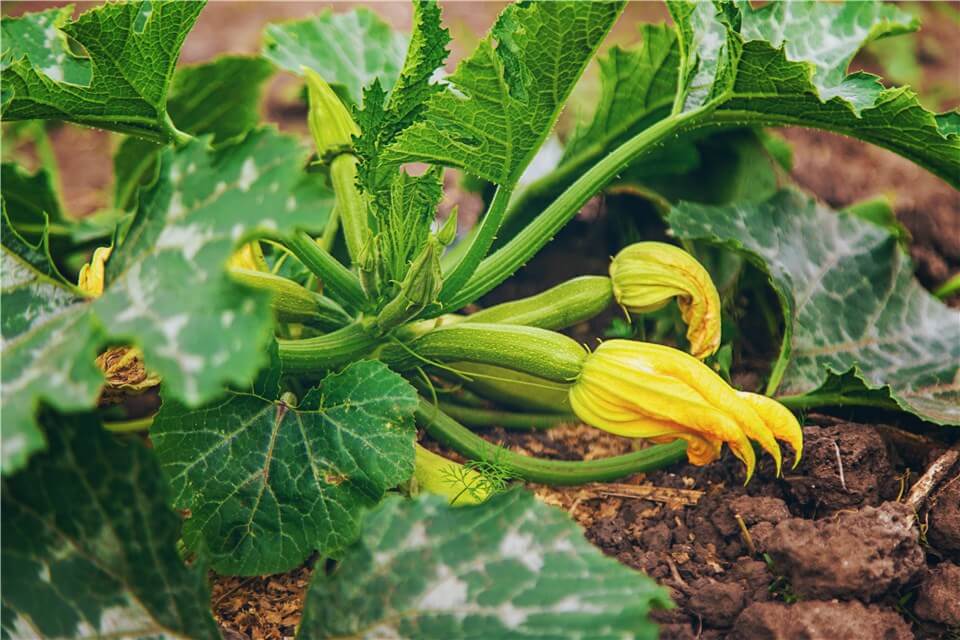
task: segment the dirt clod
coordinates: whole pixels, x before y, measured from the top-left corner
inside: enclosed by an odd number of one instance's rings
[[[960,557],[960,480],[955,480],[945,485],[939,493],[935,494],[929,514],[929,525],[927,536],[929,543],[934,547],[944,553],[954,553]]]
[[[798,469],[784,473],[790,492],[796,500],[814,515],[820,516],[861,505],[877,506],[889,493],[889,473],[891,465],[884,440],[878,431],[871,426],[853,423],[844,423],[827,426],[813,426],[804,428],[804,450],[802,462]]]
[[[701,578],[691,585],[692,594],[687,603],[687,608],[702,618],[705,624],[723,627],[731,625],[746,604],[744,586],[737,582],[722,583],[712,578]]]
[[[878,508],[866,507],[858,511],[841,513],[834,518],[812,521],[795,518],[780,523],[766,541],[766,547],[778,570],[788,577],[796,594],[811,598],[858,597],[868,601],[910,581],[925,564],[925,557],[919,543],[912,510],[899,503],[887,503]]]
[[[739,615],[729,637],[738,640],[880,640],[911,640],[913,636],[909,627],[901,617],[892,611],[882,609],[874,605],[866,606],[859,602],[815,601],[803,601],[792,605],[770,602],[752,604]]]
[[[927,571],[917,595],[914,613],[922,619],[952,627],[960,627],[960,566],[949,562],[945,562]]]

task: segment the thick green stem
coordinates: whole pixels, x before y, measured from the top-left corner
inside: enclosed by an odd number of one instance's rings
[[[623,168],[670,137],[678,134],[685,129],[693,127],[698,119],[704,116],[704,110],[696,110],[687,113],[670,117],[660,121],[633,137],[610,153],[583,174],[527,226],[501,248],[482,261],[471,278],[448,299],[439,313],[454,311],[485,294],[511,275],[537,253],[580,209],[590,198],[597,193]]]
[[[574,380],[579,374],[587,351],[575,341],[561,334],[537,328],[514,325],[462,323],[435,329],[426,333],[404,346],[386,344],[378,355],[380,359],[400,370],[415,368],[426,363],[460,361],[493,364],[559,382]]]
[[[636,473],[647,472],[666,467],[684,459],[686,444],[681,440],[665,445],[658,445],[629,454],[602,459],[586,461],[556,461],[525,456],[488,442],[454,420],[426,400],[421,398],[416,414],[416,420],[430,436],[446,446],[471,459],[491,462],[504,467],[514,476],[523,480],[554,485],[573,485],[595,482],[613,481]]]
[[[356,185],[358,158],[351,154],[340,154],[330,162],[330,178],[336,197],[336,206],[339,211],[340,222],[349,254],[354,264],[358,264],[358,260],[363,249],[367,242],[369,231],[367,221],[366,205]]]
[[[441,402],[439,406],[443,412],[455,420],[467,425],[475,427],[488,427],[499,426],[509,430],[528,431],[547,429],[562,423],[579,423],[579,419],[571,414],[533,413],[513,412],[466,406],[450,403]]]
[[[444,277],[443,287],[439,297],[441,302],[457,296],[458,292],[465,282],[473,275],[477,268],[488,252],[502,224],[510,199],[511,189],[499,186],[486,213],[482,219],[475,235],[469,240],[469,244],[465,252],[457,264]]]
[[[377,340],[373,337],[357,322],[336,331],[317,337],[295,340],[278,340],[279,354],[284,373],[303,374],[323,371],[343,365],[367,355],[377,344]]]
[[[295,233],[292,237],[278,240],[285,246],[313,273],[321,280],[326,291],[330,292],[355,309],[363,309],[367,304],[367,300],[364,294],[359,281],[353,273],[326,251],[310,236],[303,231]]]

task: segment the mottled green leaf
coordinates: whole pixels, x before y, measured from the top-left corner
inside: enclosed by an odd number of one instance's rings
[[[42,119],[64,120],[136,135],[161,142],[171,140],[174,134],[166,110],[167,90],[182,43],[203,7],[203,2],[153,2],[108,3],[86,12],[75,21],[65,23],[69,8],[56,15],[50,12],[42,46],[51,43],[55,48],[44,56],[37,53],[41,46],[27,37],[16,38],[9,54],[4,54],[2,81],[4,85],[3,120]],[[68,52],[61,30],[84,48],[90,58],[78,61]],[[19,19],[38,22],[37,15]],[[86,68],[90,77],[84,78],[80,68]],[[4,26],[4,36],[14,29]],[[3,18],[4,25],[15,19]]]
[[[211,134],[215,145],[245,133],[257,126],[260,118],[259,105],[263,85],[272,74],[273,67],[265,58],[227,55],[199,65],[182,66],[176,70],[171,85],[167,108],[178,129],[197,136]],[[120,146],[114,158],[115,206],[125,209],[136,203],[131,201],[136,187],[152,178],[156,167],[156,156],[162,146],[140,138],[128,137]]]
[[[70,21],[73,11],[73,5],[68,5],[34,13],[26,13],[18,17],[5,17],[0,24],[3,40],[3,50],[0,56],[0,69],[5,70],[17,61],[24,58],[34,67],[52,80],[69,84],[85,86],[89,83],[92,75],[90,61],[76,56],[72,53],[66,37],[62,29]]]
[[[674,20],[680,53],[680,91],[676,94],[674,112],[681,112],[699,108],[715,100],[728,89],[735,75],[736,61],[742,44],[729,22],[730,16],[725,13],[718,4],[711,1],[698,2],[691,0],[667,0],[667,4]],[[728,4],[723,7],[729,10],[733,6]]]
[[[151,437],[174,492],[174,507],[191,511],[183,533],[188,547],[204,554],[221,573],[256,575],[293,569],[315,550],[324,555],[337,554],[357,536],[361,511],[376,504],[387,490],[410,478],[413,468],[415,432],[411,418],[417,404],[415,391],[403,378],[375,360],[355,363],[339,373],[331,374],[296,407],[256,395],[232,392],[216,403],[192,411],[167,400],[151,429]]]
[[[841,97],[851,104],[857,113],[863,108],[873,106],[883,88],[876,77],[861,73],[847,75],[847,69],[854,55],[869,42],[884,37],[915,31],[919,24],[912,15],[892,5],[875,2],[852,2],[836,3],[802,2],[771,3],[755,9],[750,3],[742,0],[738,2],[741,13],[741,25],[740,32],[746,41],[756,40],[765,41],[775,48],[783,48],[788,60],[808,62],[815,66],[812,81],[821,99],[825,101],[835,97]]]
[[[332,196],[315,208],[301,207],[296,189],[300,183],[305,153],[293,139],[265,129],[254,131],[235,144],[210,151],[205,140],[196,140],[176,150],[167,148],[161,156],[158,180],[141,196],[139,209],[123,243],[113,253],[107,267],[108,290],[94,304],[94,311],[110,335],[131,339],[143,350],[147,364],[163,378],[166,392],[194,406],[218,395],[224,383],[246,384],[261,366],[272,317],[267,299],[234,283],[224,272],[226,261],[239,242],[256,228],[283,231],[321,223],[332,205]]]
[[[553,126],[573,86],[623,8],[623,2],[584,2],[562,1],[510,5],[500,16],[491,30],[470,56],[460,63],[443,91],[431,96],[422,119],[405,130],[386,151],[393,162],[420,161],[458,167],[492,182],[512,185],[520,176]]]
[[[329,84],[342,86],[351,100],[359,105],[363,89],[378,78],[385,89],[389,90],[395,83],[402,66],[407,46],[407,37],[395,31],[372,11],[365,8],[359,8],[348,12],[334,13],[328,10],[304,20],[270,24],[265,29],[262,55],[281,68],[300,75],[302,65],[320,74]]]
[[[34,457],[26,469],[2,483],[3,536],[0,551],[2,562],[4,637],[27,639],[115,638],[119,639],[164,638],[218,639],[220,635],[208,608],[209,594],[202,569],[185,567],[176,550],[181,520],[166,505],[167,489],[151,452],[136,441],[119,442],[103,430],[97,420],[88,416],[60,417],[49,415],[43,420],[50,440],[49,452]],[[4,431],[10,426],[4,415]]]
[[[761,204],[739,204],[723,207],[682,204],[672,210],[667,221],[678,237],[719,243],[739,251],[769,274],[772,286],[781,300],[785,321],[784,349],[775,371],[782,369],[783,376],[776,393],[784,397],[816,393],[831,377],[854,370],[869,390],[889,387],[890,396],[903,408],[932,422],[960,425],[960,312],[950,309],[930,294],[914,279],[909,258],[899,248],[897,238],[886,229],[847,212],[833,212],[798,192],[786,189]]]
[[[669,606],[668,594],[651,579],[608,558],[584,539],[582,531],[564,512],[540,503],[529,492],[517,490],[496,496],[479,506],[451,508],[443,498],[424,495],[412,501],[391,497],[365,519],[361,541],[351,548],[333,573],[316,572],[308,593],[299,637],[312,639],[354,637],[474,639],[523,638],[567,638],[571,639],[656,638],[657,627],[647,619],[651,608]]]
[[[681,42],[681,69],[688,81],[678,99],[685,111],[708,104],[713,110],[703,116],[700,125],[737,124],[789,125],[819,128],[858,138],[896,152],[922,166],[956,186],[960,186],[960,136],[955,125],[960,119],[957,113],[936,115],[922,108],[915,92],[907,87],[885,89],[877,77],[863,73],[845,74],[850,60],[860,48],[875,38],[912,31],[917,25],[910,15],[877,2],[817,3],[799,0],[771,3],[755,10],[746,2],[718,7],[689,0],[674,0],[669,3]]]
[[[35,421],[35,414],[41,400],[64,411],[88,408],[95,402],[103,377],[94,364],[100,334],[86,312],[87,305],[74,289],[35,267],[32,260],[43,264],[47,256],[37,247],[33,247],[11,229],[4,212],[2,263],[0,267],[2,335],[2,369],[0,389],[3,417],[1,466],[3,474],[7,475],[23,467],[30,455],[45,447],[44,436]]]

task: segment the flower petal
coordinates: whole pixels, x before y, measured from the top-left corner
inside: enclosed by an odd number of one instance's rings
[[[611,261],[610,272],[615,297],[620,305],[632,313],[645,313],[662,307],[672,298],[677,297],[683,319],[688,328],[687,335],[692,355],[702,359],[716,352],[720,345],[721,329],[721,311],[719,295],[706,269],[691,255],[678,247],[658,242],[641,242],[627,246]]]
[[[760,416],[777,439],[787,442],[795,450],[794,469],[799,463],[802,455],[803,441],[803,434],[802,429],[797,419],[791,411],[775,400],[763,395],[746,392],[738,392],[739,396],[749,403]]]

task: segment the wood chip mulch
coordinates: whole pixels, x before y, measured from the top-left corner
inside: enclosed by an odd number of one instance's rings
[[[284,640],[293,638],[301,617],[303,602],[313,569],[311,561],[288,573],[259,577],[234,577],[213,575],[211,600],[212,608],[225,640]]]

